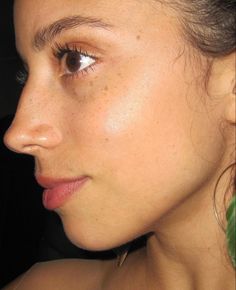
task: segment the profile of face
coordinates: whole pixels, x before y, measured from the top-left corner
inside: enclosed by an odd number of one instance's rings
[[[8,147],[16,152],[33,155],[35,159],[35,173],[37,180],[72,181],[84,181],[67,200],[54,209],[62,219],[65,231],[72,242],[81,247],[93,250],[102,250],[118,246],[139,236],[155,230],[159,221],[193,195],[204,190],[208,181],[214,177],[224,153],[224,143],[219,127],[224,108],[220,103],[210,98],[203,87],[205,59],[184,40],[177,15],[167,7],[152,1],[122,0],[50,0],[46,1],[16,0],[14,10],[17,49],[23,60],[28,74],[22,93],[14,121],[5,136],[5,142]]]

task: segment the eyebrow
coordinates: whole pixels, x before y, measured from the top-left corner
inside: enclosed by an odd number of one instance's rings
[[[106,24],[103,20],[91,17],[86,17],[78,15],[73,15],[75,16],[70,16],[60,19],[45,27],[39,29],[36,33],[33,39],[33,46],[37,51],[41,51],[48,43],[52,42],[55,37],[59,35],[62,31],[68,30],[81,26],[86,26],[100,28],[107,30],[108,30],[113,27],[111,24],[107,23]]]

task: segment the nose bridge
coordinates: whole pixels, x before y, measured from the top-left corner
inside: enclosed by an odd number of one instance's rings
[[[4,137],[4,141],[7,147],[16,152],[34,155],[39,148],[52,148],[59,145],[62,139],[62,135],[59,127],[58,126],[59,122],[56,122],[56,114],[53,114],[52,102],[50,102],[50,92],[39,86],[34,86],[32,84],[25,87],[21,95],[15,117],[10,127]]]

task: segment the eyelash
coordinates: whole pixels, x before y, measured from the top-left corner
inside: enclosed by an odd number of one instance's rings
[[[78,71],[71,73],[66,73],[62,74],[62,77],[69,78],[74,78],[78,77],[82,75],[82,76],[86,74],[91,70],[93,71],[94,67],[95,63],[96,65],[97,58],[96,56],[89,53],[81,48],[74,45],[72,47],[67,44],[63,45],[57,44],[56,42],[55,47],[52,48],[53,52],[53,54],[58,61],[61,62],[63,58],[66,54],[73,53],[77,53],[82,56],[87,57],[88,57],[94,60],[94,63],[91,64],[79,71]]]
[[[82,69],[82,70],[71,73],[63,73],[61,76],[65,78],[76,78],[80,76],[82,76],[86,74],[91,70],[93,71],[97,60],[97,57],[89,53],[81,48],[74,45],[72,47],[67,44],[63,45],[56,43],[54,47],[52,47],[52,51],[53,55],[58,61],[60,65],[60,63],[65,55],[69,53],[77,53],[85,57],[89,57],[94,60],[94,63]],[[28,73],[27,69],[24,67],[18,71],[16,75],[16,80],[20,85],[24,85],[27,81],[28,77]]]
[[[25,67],[21,68],[16,74],[16,79],[17,83],[21,85],[22,86],[24,86],[27,80],[28,76],[28,72]]]

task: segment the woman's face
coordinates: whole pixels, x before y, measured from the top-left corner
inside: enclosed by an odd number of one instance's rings
[[[211,100],[202,88],[204,60],[200,57],[193,56],[194,52],[183,39],[177,17],[166,7],[152,1],[124,0],[50,0],[46,1],[16,0],[15,7],[15,20],[17,48],[28,70],[28,77],[21,96],[14,122],[5,137],[6,144],[15,151],[33,155],[35,159],[35,173],[39,180],[76,180],[86,176],[86,181],[75,193],[55,210],[60,216],[69,237],[76,245],[93,250],[115,247],[154,229],[161,217],[170,212],[180,204],[189,196],[204,188],[206,181],[213,176],[222,156],[221,137],[218,131],[217,118],[219,109],[216,105],[209,110]]]

